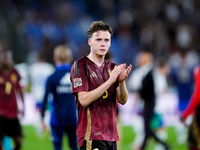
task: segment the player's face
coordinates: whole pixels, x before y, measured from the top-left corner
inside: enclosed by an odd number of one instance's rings
[[[111,36],[109,32],[107,31],[98,31],[94,33],[93,34],[91,38],[89,38],[88,42],[91,47],[91,51],[97,55],[101,56],[105,56],[108,51],[110,46],[111,46]]]
[[[139,66],[141,66],[145,65],[146,61],[145,60],[145,55],[144,54],[140,54],[138,61]]]
[[[166,65],[161,68],[160,69],[161,74],[166,75],[169,73],[169,69],[168,65]]]
[[[139,60],[139,65],[142,66],[152,61],[151,55],[147,53],[144,53],[140,55]]]
[[[0,61],[3,66],[7,67],[11,66],[13,61],[12,57],[12,53],[8,52],[6,52],[2,54],[0,58]]]

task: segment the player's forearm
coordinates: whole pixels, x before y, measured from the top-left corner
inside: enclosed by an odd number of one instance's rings
[[[119,83],[119,87],[117,89],[117,94],[118,102],[123,105],[127,102],[128,98],[128,91],[124,80],[123,82],[121,82]]]
[[[189,104],[184,112],[182,116],[184,117],[182,118],[186,118],[193,112],[194,112],[198,105],[199,105],[200,101],[200,95],[198,91],[196,89],[191,99]]]
[[[22,90],[19,90],[19,92],[23,106],[23,111],[25,109],[24,98],[24,94]]]
[[[107,80],[106,82],[101,85],[97,88],[91,91],[87,92],[83,91],[84,92],[79,92],[78,95],[79,100],[80,104],[84,107],[86,107],[93,102],[100,98],[105,92],[112,84],[113,83],[109,81],[111,80]]]
[[[41,112],[41,117],[42,121],[45,115],[45,112],[48,99],[48,95],[49,95],[47,90],[46,89],[42,103]]]
[[[188,116],[193,112],[194,112],[198,105],[199,105],[200,101],[200,92],[199,94],[200,88],[200,79],[198,83],[196,83],[195,91],[194,91],[189,104],[188,105],[182,116],[185,118],[187,118],[187,116]]]

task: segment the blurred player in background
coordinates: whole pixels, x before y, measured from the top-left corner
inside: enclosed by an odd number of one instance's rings
[[[128,96],[128,92],[126,88],[125,81],[130,72],[132,67],[131,65],[126,68],[126,64],[117,65],[114,63],[105,60],[105,56],[108,51],[111,44],[111,37],[113,33],[112,28],[107,24],[102,21],[94,21],[90,26],[87,32],[89,37],[88,42],[90,47],[90,51],[89,55],[85,56],[74,62],[71,70],[72,92],[75,96],[77,109],[78,109],[78,117],[77,134],[79,146],[81,150],[91,150],[96,149],[103,150],[107,149],[112,150],[117,150],[117,143],[116,143],[119,139],[116,123],[116,96],[119,103],[124,104],[127,102]]]
[[[38,62],[36,62],[30,65],[29,70],[30,79],[31,87],[31,93],[36,103],[36,115],[37,121],[36,119],[34,126],[35,124],[35,129],[38,135],[43,135],[42,132],[43,131],[41,127],[41,117],[40,117],[42,106],[42,101],[44,96],[45,90],[45,86],[47,78],[55,71],[55,67],[51,64],[46,61],[46,58],[43,52],[39,55],[39,59]],[[46,122],[49,122],[49,118],[48,118]],[[47,125],[49,124],[47,123],[46,123]],[[47,117],[47,114],[46,115]]]
[[[168,84],[167,77],[169,74],[169,66],[164,58],[157,58],[156,61],[154,70],[153,75],[155,85],[155,89],[156,101],[155,106],[154,115],[152,123],[151,123],[154,130],[156,130],[156,134],[161,140],[166,141],[168,137],[167,130],[166,132],[165,127],[163,121],[163,108],[161,105],[161,101],[160,101],[162,98],[168,91]],[[161,144],[157,144],[155,147],[155,150],[162,150],[162,148]]]
[[[24,103],[23,92],[19,82],[21,78],[19,74],[13,67],[13,61],[12,52],[10,51],[2,51],[0,57],[0,96],[0,146],[0,150],[2,150],[2,146],[3,138],[6,135],[10,137],[14,140],[14,150],[18,150],[21,148],[23,136],[22,130],[18,117],[18,115],[20,112],[23,117],[24,113]],[[17,94],[19,95],[21,100],[22,100],[23,108],[21,111],[18,109],[17,100]]]
[[[147,140],[152,137],[158,142],[162,144],[165,149],[166,150],[170,149],[169,148],[169,146],[158,138],[154,132],[151,126],[151,124],[154,112],[155,102],[156,97],[155,92],[155,85],[153,68],[153,56],[150,52],[146,51],[143,51],[139,53],[137,59],[138,59],[138,63],[140,67],[135,70],[131,76],[129,83],[130,89],[134,91],[137,91],[141,99],[144,103],[142,114],[144,121],[144,131],[145,133],[143,141],[141,144],[141,147],[137,149],[143,150],[146,148]],[[139,138],[142,139],[142,137]]]
[[[186,124],[185,122],[186,118],[190,115],[193,115],[193,120],[191,125],[190,126],[188,137],[188,146],[189,150],[200,150],[199,146],[200,140],[200,66],[197,66],[194,70],[194,76],[195,86],[194,91],[193,93],[189,104],[182,114],[181,117],[181,121],[185,124]],[[200,59],[200,49],[198,49],[198,54]]]
[[[180,61],[175,64],[171,67],[170,76],[173,82],[173,83],[177,90],[178,98],[178,115],[180,116],[181,114],[186,108],[189,102],[194,88],[194,84],[193,71],[195,66],[191,66],[189,61],[187,59],[188,52],[185,50],[180,50]],[[182,144],[186,142],[187,134],[187,128],[179,121],[181,120],[177,120],[177,121],[175,124],[175,129],[177,136],[177,142],[180,144]]]
[[[62,150],[62,145],[63,135],[65,132],[68,136],[69,143],[71,150],[78,150],[78,146],[76,134],[77,116],[77,111],[75,103],[74,97],[71,92],[72,92],[72,85],[70,79],[70,74],[72,58],[72,53],[70,49],[63,45],[58,45],[54,50],[54,61],[56,65],[56,70],[47,80],[46,85],[46,89],[42,106],[42,119],[44,118],[46,106],[48,99],[49,94],[53,94],[53,101],[49,103],[51,103],[51,119],[50,121],[52,138],[53,138],[54,149],[57,150]]]
[[[136,111],[136,113],[135,120],[138,120],[133,122],[134,123],[133,126],[132,126],[135,133],[135,137],[134,140],[132,144],[134,148],[135,149],[139,149],[139,148],[141,145],[144,138],[144,124],[143,120],[142,115],[141,115],[144,103],[141,99],[140,101],[140,96],[138,92],[142,78],[141,74],[143,74],[143,72],[141,68],[147,63],[148,63],[148,60],[144,58],[141,52],[137,54],[135,63],[136,69],[133,70],[128,81],[128,84],[129,92],[134,94],[135,95],[134,99],[135,98],[134,108]]]
[[[4,136],[3,141],[3,149],[6,150],[12,150],[13,148],[12,143],[12,139],[10,137],[6,136]],[[0,56],[2,51],[3,50],[1,46],[0,47]],[[0,63],[0,65],[1,65],[1,64]]]

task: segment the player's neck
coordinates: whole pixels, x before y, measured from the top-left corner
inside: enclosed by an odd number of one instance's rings
[[[3,68],[5,67],[1,67],[1,72],[4,74],[9,74],[12,69],[11,67],[7,67]]]
[[[93,55],[90,53],[87,57],[92,61],[98,66],[100,67],[103,63],[104,61],[104,56],[94,55]]]

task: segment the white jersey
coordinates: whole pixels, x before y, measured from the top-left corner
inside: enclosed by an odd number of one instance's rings
[[[31,83],[31,91],[32,95],[35,99],[36,101],[40,103],[42,102],[45,91],[45,87],[47,78],[55,71],[55,67],[51,64],[46,62],[37,62],[30,65],[29,70],[30,77]]]
[[[155,91],[156,97],[156,101],[155,112],[159,114],[163,114],[164,109],[165,111],[166,106],[162,104],[166,104],[162,101],[166,98],[164,98],[166,95],[168,88],[167,77],[159,72],[159,70],[155,69],[154,72],[153,76],[154,78]]]
[[[167,77],[166,76],[161,74],[158,70],[155,70],[153,75],[154,77],[155,89],[155,93],[157,97],[158,97],[166,92],[167,92],[168,88]]]
[[[132,91],[137,91],[141,89],[142,85],[142,81],[143,79],[147,74],[153,67],[153,64],[149,63],[132,71],[132,75],[131,73],[130,78],[128,82],[128,88]]]

